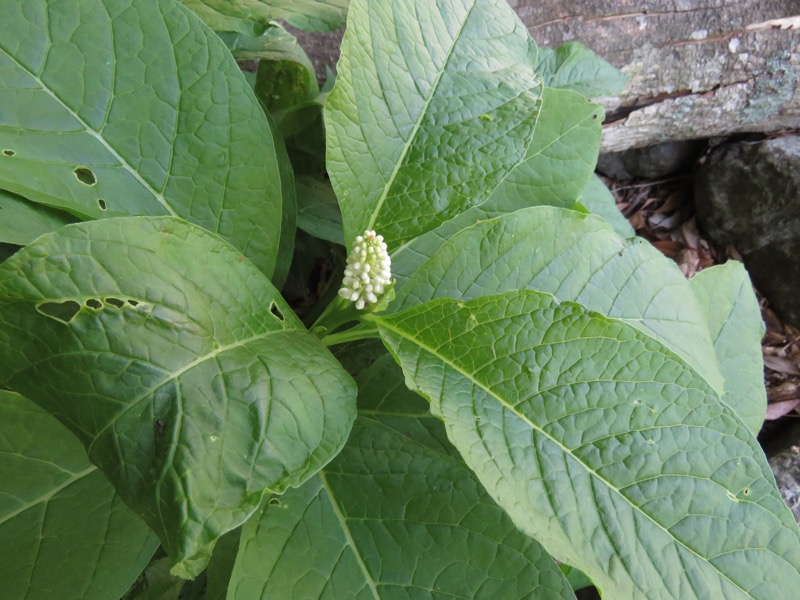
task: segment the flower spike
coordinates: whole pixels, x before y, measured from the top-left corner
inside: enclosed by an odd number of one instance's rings
[[[386,288],[391,284],[391,261],[383,237],[372,230],[366,230],[362,236],[357,236],[353,242],[351,252],[348,257],[341,289],[338,292],[341,297],[354,302],[357,309],[361,310],[368,304],[376,304]]]

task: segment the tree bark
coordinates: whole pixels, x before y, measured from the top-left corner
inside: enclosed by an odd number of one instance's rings
[[[579,40],[631,77],[627,88],[619,97],[602,99],[607,115],[601,151],[617,151],[671,141],[716,137],[749,132],[771,132],[800,127],[800,2],[796,0],[763,0],[756,2],[729,0],[639,0],[581,0],[569,3],[558,0],[517,0],[511,2],[539,45],[555,47],[567,41]]]
[[[600,99],[607,113],[601,149],[604,153],[671,141],[711,138],[751,132],[765,133],[800,128],[800,0],[574,0],[510,0],[540,46],[556,47],[570,40],[580,41],[631,77],[626,90],[618,97]],[[338,58],[338,35],[301,34],[301,43],[309,52],[320,74]]]

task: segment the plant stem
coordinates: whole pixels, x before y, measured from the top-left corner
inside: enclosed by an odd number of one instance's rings
[[[363,339],[379,337],[377,328],[366,324],[362,324],[345,331],[328,335],[322,338],[322,343],[328,347],[339,344]]]
[[[328,305],[322,313],[312,325],[310,330],[321,338],[333,332],[346,323],[359,320],[360,314],[355,307],[353,303],[346,300],[337,295]]]

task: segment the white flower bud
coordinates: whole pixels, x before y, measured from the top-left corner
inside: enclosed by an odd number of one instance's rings
[[[352,251],[348,257],[341,289],[338,291],[341,297],[355,302],[356,308],[362,310],[368,303],[373,304],[377,303],[386,286],[391,283],[391,261],[383,236],[377,235],[375,231],[367,230],[364,234],[356,237],[352,245]]]

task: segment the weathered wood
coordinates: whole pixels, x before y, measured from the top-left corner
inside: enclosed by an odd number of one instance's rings
[[[620,97],[602,99],[608,115],[602,142],[602,151],[616,151],[668,141],[715,137],[746,132],[768,132],[800,127],[800,0],[762,0],[757,2],[728,0],[614,0],[564,2],[560,0],[518,0],[511,2],[540,45],[555,47],[569,40],[579,40],[630,76],[629,85]]]
[[[578,40],[631,76],[628,88],[618,97],[601,99],[608,116],[602,142],[602,152],[617,151],[669,141],[715,137],[747,132],[767,132],[800,128],[800,0],[574,0],[510,0],[540,46],[556,47],[567,41]],[[301,39],[321,73],[324,64],[333,65],[337,57],[338,35],[303,34]]]

